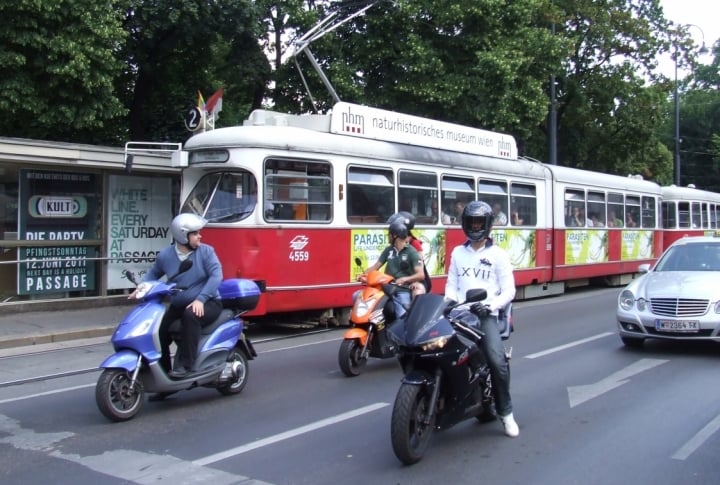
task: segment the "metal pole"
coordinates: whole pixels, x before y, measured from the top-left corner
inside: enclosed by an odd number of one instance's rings
[[[675,69],[674,92],[675,130],[674,138],[675,146],[675,183],[679,188],[681,185],[681,169],[680,146],[680,113],[679,104],[678,81],[678,49],[676,44],[675,49]]]

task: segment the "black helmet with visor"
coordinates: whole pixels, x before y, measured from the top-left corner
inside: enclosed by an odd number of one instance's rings
[[[462,213],[461,219],[462,223],[462,228],[468,239],[474,242],[481,241],[488,238],[491,232],[494,215],[490,205],[481,201],[472,201],[466,205]]]

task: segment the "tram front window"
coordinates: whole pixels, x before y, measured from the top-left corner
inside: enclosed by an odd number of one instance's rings
[[[257,203],[257,185],[253,176],[247,172],[239,172],[229,173],[225,172],[208,174],[201,178],[188,197],[182,207],[181,212],[193,212],[207,219],[209,223],[218,222],[237,222],[250,216],[253,212]]]

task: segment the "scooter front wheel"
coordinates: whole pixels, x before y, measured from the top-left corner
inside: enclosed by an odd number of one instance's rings
[[[240,393],[244,388],[246,386],[249,374],[249,369],[247,357],[241,350],[235,348],[228,357],[227,362],[232,367],[233,377],[229,382],[217,388],[220,393],[224,395],[232,395]]]
[[[338,355],[338,361],[341,371],[348,377],[352,377],[357,376],[362,373],[367,363],[367,356],[363,354],[363,347],[358,339],[345,339],[341,344]]]
[[[105,369],[97,381],[95,395],[97,405],[102,414],[109,419],[116,422],[126,421],[133,418],[140,410],[143,404],[145,392],[141,383],[136,380],[133,386],[131,383],[131,377],[125,369]]]
[[[435,424],[435,413],[431,416],[427,415],[430,407],[431,393],[428,387],[412,384],[402,384],[396,396],[391,419],[391,437],[393,450],[398,459],[406,465],[414,464],[421,460],[430,442]]]

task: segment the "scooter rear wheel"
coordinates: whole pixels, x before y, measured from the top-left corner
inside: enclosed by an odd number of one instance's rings
[[[105,369],[97,381],[95,395],[97,405],[102,414],[109,419],[116,422],[126,421],[133,418],[140,410],[144,402],[144,398],[145,392],[141,382],[137,381],[131,386],[131,377],[125,369]]]
[[[360,375],[364,369],[367,363],[367,357],[363,355],[363,348],[358,339],[345,339],[341,344],[338,355],[338,362],[341,369],[345,376],[352,377]]]
[[[217,389],[222,395],[232,395],[240,393],[244,388],[246,386],[249,375],[249,369],[247,357],[245,355],[241,350],[235,348],[228,357],[227,362],[232,366],[234,366],[235,378]]]
[[[402,384],[396,396],[391,419],[391,437],[393,450],[398,459],[406,465],[414,464],[421,460],[430,442],[435,425],[436,415],[427,416],[430,405],[431,394],[428,387],[411,384]]]

